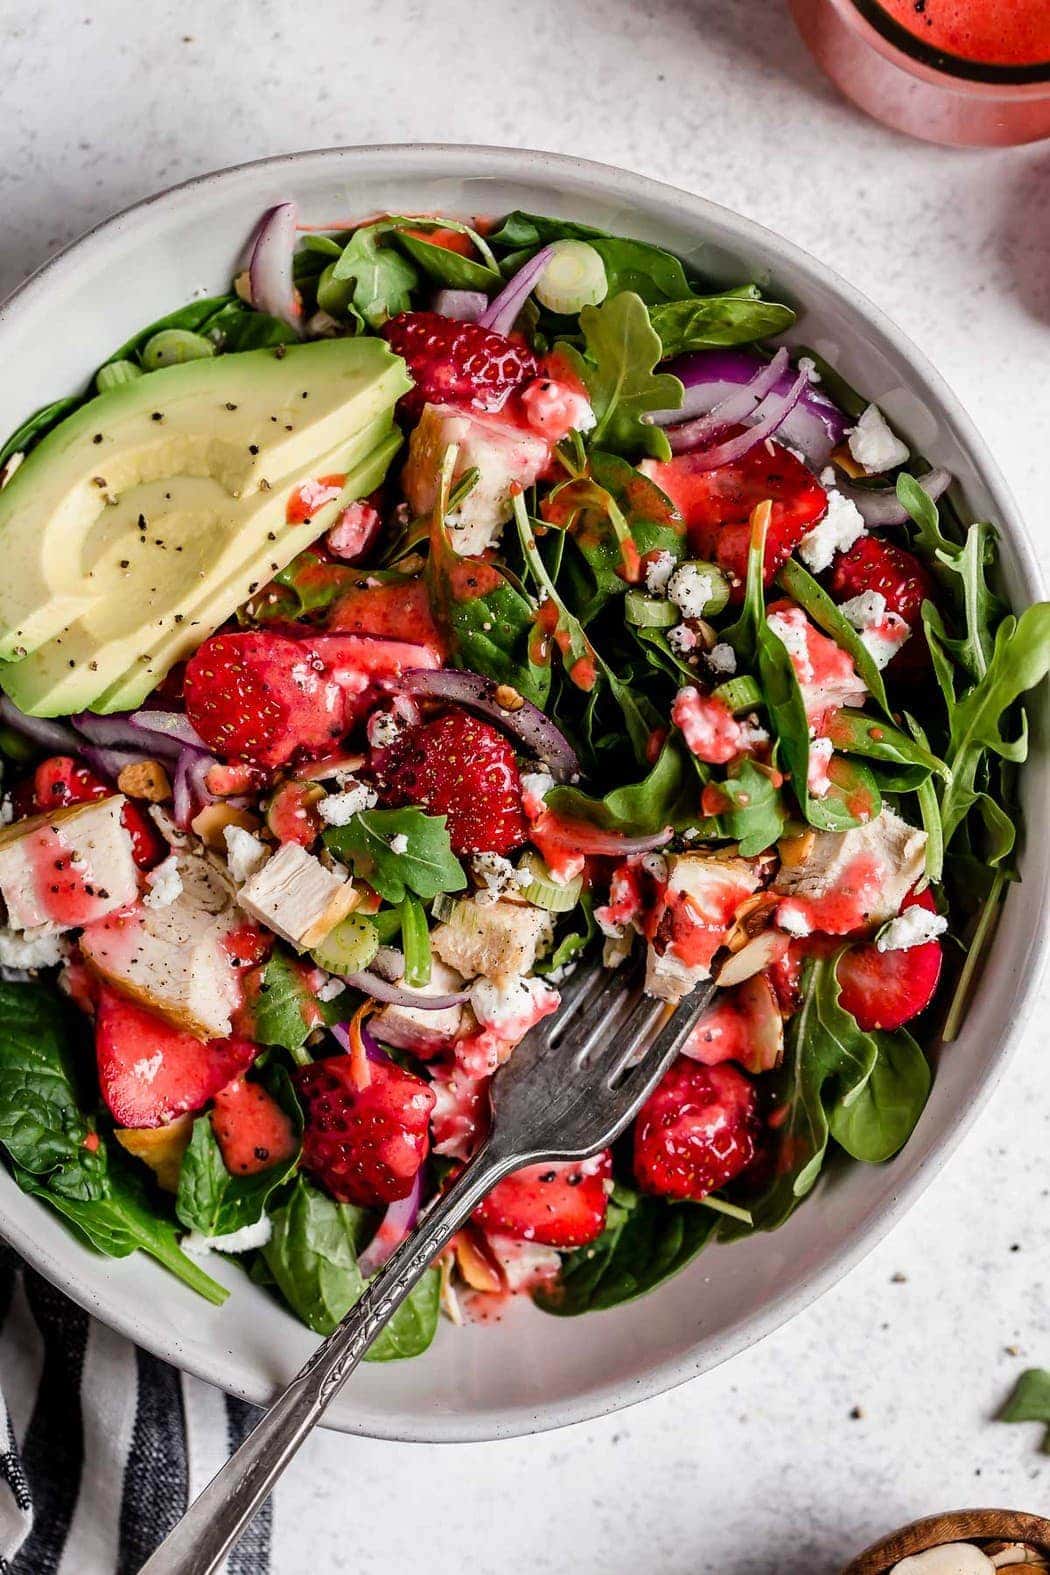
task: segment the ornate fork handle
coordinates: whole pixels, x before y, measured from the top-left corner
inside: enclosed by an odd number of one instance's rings
[[[499,1154],[489,1145],[480,1150],[449,1188],[434,1201],[414,1231],[398,1248],[336,1328],[324,1341],[143,1567],[139,1575],[210,1575],[243,1531],[307,1435],[380,1332],[432,1262],[496,1182],[521,1163],[519,1158]]]

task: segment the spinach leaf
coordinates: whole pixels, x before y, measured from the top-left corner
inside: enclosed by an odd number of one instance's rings
[[[1034,1422],[1044,1424],[1046,1429],[1041,1444],[1041,1453],[1050,1454],[1050,1371],[1042,1369],[1028,1369],[1019,1376],[1011,1394],[994,1419],[1007,1423]]]
[[[257,985],[249,1000],[252,1030],[251,1036],[257,1043],[280,1046],[294,1053],[300,1049],[315,1028],[339,1021],[345,1015],[346,1001],[342,995],[327,1003],[319,1001],[309,982],[309,966],[278,945],[259,972]]]
[[[225,353],[244,351],[298,342],[299,335],[287,324],[280,319],[250,307],[238,298],[234,297],[207,319],[201,330],[207,337],[215,341],[221,351]]]
[[[585,239],[601,256],[605,267],[610,295],[626,290],[634,291],[647,302],[677,301],[693,293],[680,260],[672,254],[652,244],[612,235],[586,224],[532,214],[518,210],[508,215],[488,238],[492,245],[509,248],[515,255],[513,262],[517,266],[542,245],[562,239]]]
[[[606,829],[645,835],[654,834],[668,826],[681,827],[697,823],[699,794],[695,772],[680,739],[674,733],[665,743],[656,762],[646,777],[639,782],[614,789],[601,798],[591,797],[575,787],[557,786],[548,792],[544,801],[561,818],[582,820]]]
[[[199,333],[205,332],[210,322],[226,307],[235,305],[247,312],[252,311],[231,292],[220,296],[199,298],[178,308],[136,332],[105,359],[104,365],[121,360],[138,360],[141,349],[151,337],[162,330],[177,329]]]
[[[419,808],[361,810],[344,826],[329,828],[324,835],[325,845],[344,863],[352,865],[355,875],[369,884],[388,902],[400,904],[409,890],[428,901],[440,893],[461,891],[468,885],[464,871],[452,853],[444,816],[430,816]],[[389,843],[398,835],[409,839],[406,852],[394,853]]]
[[[789,818],[782,794],[766,774],[761,771],[750,758],[745,757],[733,766],[725,778],[715,784],[726,800],[726,806],[718,815],[699,821],[698,829],[701,838],[736,841],[743,857],[755,857],[778,841]]]
[[[1019,697],[1042,681],[1050,670],[1050,602],[1027,607],[1019,617],[1008,616],[999,624],[985,675],[958,700],[948,698],[950,739],[946,759],[951,775],[941,794],[941,812],[946,847],[966,816],[983,795],[977,783],[978,769],[987,750],[1012,763],[1025,760],[1027,753],[1027,729],[1023,724],[1016,739],[1005,738],[1002,729],[1004,716]],[[938,648],[943,660],[943,626],[928,603],[924,606],[924,619],[931,651]]]
[[[38,442],[67,415],[84,401],[79,396],[68,396],[52,402],[33,413],[13,432],[0,449],[0,469],[16,453],[25,453]]]
[[[563,1317],[617,1306],[644,1294],[686,1266],[710,1239],[717,1223],[717,1215],[693,1203],[673,1203],[618,1186],[609,1201],[606,1228],[594,1244],[565,1255],[557,1282],[536,1292],[533,1299],[544,1311]]]
[[[273,1192],[290,1179],[298,1167],[299,1146],[290,1158],[250,1175],[234,1175],[226,1167],[209,1114],[201,1114],[194,1121],[190,1142],[182,1161],[175,1207],[178,1218],[185,1228],[212,1237],[227,1235],[254,1224],[260,1219]],[[269,1082],[271,1091],[293,1122],[297,1137],[301,1141],[303,1125],[302,1114],[289,1078],[283,1067],[275,1067]]]
[[[868,1163],[879,1163],[890,1158],[900,1150],[910,1137],[925,1106],[932,1080],[929,1064],[923,1051],[910,1034],[901,1030],[896,1032],[876,1031],[871,1037],[876,1041],[877,1057],[868,1078],[838,1101],[831,1109],[829,1119],[831,1136],[854,1159]]]
[[[370,328],[378,328],[391,317],[411,308],[411,291],[420,283],[416,267],[395,247],[382,244],[397,225],[385,221],[356,229],[345,243],[340,258],[332,263],[331,281],[352,281],[353,287],[348,302]]]
[[[627,291],[609,296],[602,305],[584,307],[579,319],[586,346],[585,356],[567,343],[559,343],[559,351],[587,388],[597,423],[589,436],[592,446],[628,453],[648,453],[664,459],[671,457],[668,442],[661,428],[643,423],[642,418],[649,411],[675,408],[682,403],[683,389],[679,380],[666,373],[653,373],[663,351],[659,338],[652,328],[644,301],[635,293]]]
[[[840,648],[850,655],[856,670],[870,693],[888,718],[892,716],[882,674],[859,634],[845,618],[835,603],[814,578],[795,559],[788,559],[777,574],[778,584]]]
[[[793,325],[796,315],[792,308],[776,303],[730,294],[716,294],[654,305],[650,309],[650,320],[661,341],[664,358],[670,358],[695,349],[744,344],[778,335]]]
[[[844,753],[863,756],[913,769],[916,775],[908,779],[908,790],[914,789],[932,774],[947,779],[951,777],[948,767],[925,747],[888,722],[868,716],[865,712],[844,706],[836,712],[824,730],[835,749]]]
[[[398,244],[423,271],[429,278],[446,288],[492,292],[499,289],[503,280],[498,272],[473,259],[399,229],[396,234]]]
[[[291,1308],[310,1329],[321,1335],[329,1335],[360,1297],[366,1285],[358,1265],[358,1252],[367,1239],[368,1214],[358,1208],[334,1202],[299,1176],[287,1200],[272,1212],[273,1234],[262,1253],[268,1269]],[[430,1269],[370,1348],[365,1359],[375,1361],[403,1358],[419,1354],[429,1346],[436,1330],[439,1310],[440,1278],[438,1270]]]

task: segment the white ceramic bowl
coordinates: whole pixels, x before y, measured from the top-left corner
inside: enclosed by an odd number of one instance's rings
[[[381,210],[494,215],[517,207],[570,216],[670,247],[715,281],[757,280],[800,308],[795,337],[812,345],[889,414],[925,455],[956,474],[967,507],[1004,527],[1003,563],[1008,591],[1017,606],[1039,596],[1039,573],[1009,492],[966,414],[926,360],[870,302],[815,260],[762,228],[700,198],[615,169],[540,153],[463,147],[399,146],[314,152],[247,165],[195,180],[131,209],[102,225],[48,264],[0,308],[0,432],[7,433],[34,407],[81,385],[101,359],[135,330],[194,295],[224,290],[258,214],[275,201],[295,197],[307,221],[328,222]],[[552,1319],[523,1302],[497,1324],[456,1329],[445,1323],[426,1357],[400,1364],[366,1366],[355,1375],[329,1413],[331,1425],[353,1432],[408,1441],[477,1440],[550,1428],[623,1407],[702,1373],[777,1327],[828,1287],[873,1246],[934,1175],[996,1082],[1024,1016],[1043,951],[1050,850],[1047,838],[1033,838],[1024,860],[1024,882],[1011,890],[990,961],[960,1038],[942,1058],[927,1110],[905,1152],[889,1166],[845,1166],[777,1233],[706,1251],[687,1270],[646,1298],[616,1310],[572,1320]],[[216,1268],[233,1293],[222,1310],[206,1304],[141,1255],[115,1263],[78,1246],[57,1218],[0,1171],[0,1230],[28,1260],[88,1310],[162,1357],[254,1402],[262,1402],[301,1365],[316,1339],[231,1264]],[[1027,821],[1035,829],[1048,824],[1048,774],[1038,746],[1023,779]]]

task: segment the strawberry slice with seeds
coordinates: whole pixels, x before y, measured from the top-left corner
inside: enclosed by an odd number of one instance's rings
[[[837,973],[840,986],[840,1005],[852,1014],[863,1031],[897,1029],[918,1015],[930,1004],[938,984],[942,963],[942,946],[936,938],[902,950],[880,952],[874,943],[853,948],[845,953],[839,963]],[[927,889],[920,894],[910,894],[903,902],[901,912],[916,906],[932,912],[937,908]]]
[[[117,790],[114,786],[106,783],[88,767],[71,756],[55,756],[38,763],[32,780],[31,801],[24,804],[24,813],[36,812],[45,813],[63,806],[99,800],[112,796]],[[126,800],[121,817],[123,825],[131,840],[133,857],[140,868],[150,870],[167,854],[166,844],[141,808],[131,800]]]
[[[428,1152],[430,1115],[435,1097],[426,1081],[388,1062],[368,1062],[369,1082],[360,1084],[352,1055],[339,1055],[296,1070],[293,1079],[305,1112],[302,1166],[338,1201],[370,1207],[407,1197]]]
[[[105,985],[99,985],[95,1040],[100,1087],[104,1101],[120,1127],[158,1128],[183,1113],[196,1111],[252,1064],[260,1048],[249,1040],[238,1038],[203,1041],[176,1027]]]
[[[706,1067],[683,1057],[672,1066],[639,1112],[634,1129],[634,1171],[639,1185],[650,1193],[699,1201],[745,1171],[758,1155],[761,1131],[755,1083],[729,1063]]]
[[[416,387],[400,400],[400,409],[409,420],[418,421],[425,403],[452,405],[479,411],[499,411],[519,385],[536,376],[540,366],[534,354],[521,342],[472,323],[461,322],[430,312],[407,312],[390,319],[381,330],[393,350],[404,358]]]
[[[700,469],[700,456],[686,453],[665,462],[646,460],[641,467],[671,499],[684,519],[691,553],[722,566],[739,598],[746,578],[751,514],[757,504],[771,498],[773,505],[765,546],[764,573],[766,585],[827,508],[827,493],[803,463],[781,445],[760,443],[739,461],[711,470]]]
[[[234,1175],[251,1175],[289,1160],[296,1151],[298,1144],[292,1121],[274,1098],[261,1084],[238,1077],[216,1093],[211,1118],[212,1127],[227,1170]]]
[[[561,1164],[544,1163],[525,1167],[502,1180],[473,1214],[473,1219],[487,1231],[562,1249],[581,1247],[595,1240],[604,1230],[608,1195],[606,1184],[611,1177],[611,1156],[608,1149],[589,1159]]]
[[[387,806],[421,805],[432,814],[446,816],[451,846],[456,855],[483,852],[505,854],[524,841],[529,831],[523,808],[521,782],[513,747],[496,727],[461,708],[451,708],[432,720],[404,729],[391,746],[371,752],[371,767],[380,796]]]
[[[922,601],[936,599],[936,585],[928,570],[913,553],[890,542],[868,535],[860,538],[836,560],[832,571],[831,588],[838,601],[846,601],[864,592],[877,592],[885,598],[887,610],[901,618],[914,632],[889,664],[889,671],[898,677],[918,674],[928,663],[928,649],[921,621]]]

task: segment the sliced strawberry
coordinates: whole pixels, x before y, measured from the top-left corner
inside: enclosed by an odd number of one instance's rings
[[[880,952],[873,943],[853,948],[842,957],[837,970],[840,987],[840,1004],[854,1016],[860,1028],[866,1031],[877,1029],[893,1030],[910,1021],[928,1006],[937,988],[942,962],[942,949],[939,941],[934,939],[908,949]],[[933,912],[937,907],[927,889],[920,894],[910,894],[902,904],[902,912],[914,905]]]
[[[643,468],[671,499],[685,521],[690,549],[698,557],[718,563],[727,573],[738,596],[746,579],[751,513],[758,503],[772,498],[773,508],[765,546],[765,580],[767,584],[827,507],[827,494],[806,466],[780,444],[759,444],[738,462],[710,470],[700,468],[700,456],[686,453],[665,462],[646,461]]]
[[[353,586],[334,603],[325,625],[331,632],[344,632],[418,642],[431,647],[440,658],[445,655],[445,643],[434,621],[426,588],[422,579],[414,578]]]
[[[337,1200],[368,1207],[406,1197],[429,1149],[428,1125],[435,1098],[426,1081],[389,1063],[369,1062],[370,1082],[361,1088],[355,1080],[354,1057],[342,1054],[296,1070],[294,1079],[307,1119],[303,1145],[303,1167]]]
[[[534,354],[521,342],[475,324],[446,318],[431,312],[407,312],[390,319],[380,330],[394,351],[403,357],[416,386],[399,404],[408,419],[417,421],[425,404],[450,404],[479,411],[499,411],[517,386],[537,374],[539,364]]]
[[[451,708],[432,720],[406,728],[388,748],[372,750],[371,765],[382,801],[391,806],[417,804],[436,815],[445,815],[452,848],[457,855],[485,851],[504,854],[524,841],[529,831],[522,806],[521,782],[513,748],[498,728],[460,708]]]
[[[683,1048],[682,1054],[704,1065],[713,1066],[732,1060],[754,1075],[777,1067],[783,1053],[783,1021],[773,986],[765,974],[756,974],[738,985],[720,992],[714,1003],[697,1024]]]
[[[211,1122],[227,1170],[234,1175],[250,1175],[286,1161],[296,1152],[298,1144],[291,1120],[271,1094],[261,1084],[238,1077],[215,1094]]]
[[[24,811],[46,813],[56,808],[110,797],[117,789],[105,782],[85,765],[70,756],[55,756],[40,762],[33,776],[32,802]],[[121,817],[123,826],[131,838],[133,858],[140,868],[151,869],[167,854],[167,848],[155,827],[137,803],[127,799]]]
[[[611,1155],[607,1149],[587,1160],[560,1164],[545,1163],[525,1167],[499,1183],[472,1216],[486,1231],[563,1249],[581,1247],[595,1240],[604,1229],[608,1195],[606,1183],[611,1177]]]
[[[936,586],[930,573],[913,553],[885,540],[867,535],[857,540],[851,548],[837,558],[832,571],[831,588],[838,601],[846,601],[866,591],[877,592],[885,598],[887,610],[903,619],[914,632],[890,663],[890,671],[899,676],[915,675],[928,663],[928,650],[921,624],[921,609],[923,600],[936,600]]]
[[[679,1057],[641,1109],[634,1125],[634,1169],[639,1185],[648,1192],[697,1201],[723,1186],[751,1165],[759,1149],[760,1127],[755,1084],[732,1065],[704,1066]]]
[[[96,1024],[96,1050],[100,1088],[105,1102],[119,1126],[137,1128],[160,1127],[182,1113],[196,1111],[254,1061],[260,1047],[248,1040],[236,1038],[202,1041],[164,1020],[105,985],[99,985]]]

